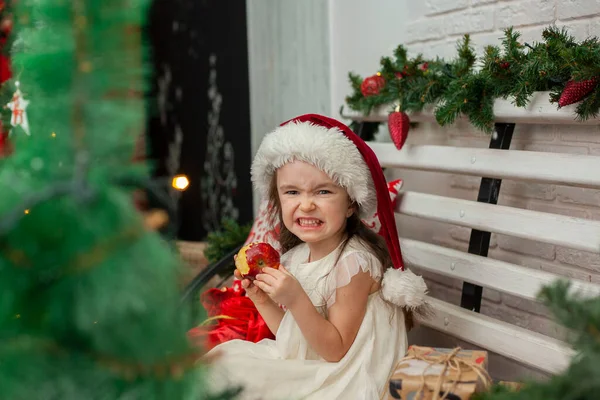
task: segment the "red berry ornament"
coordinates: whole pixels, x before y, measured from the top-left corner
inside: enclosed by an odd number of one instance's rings
[[[396,111],[391,113],[388,117],[388,126],[391,138],[395,145],[398,150],[401,150],[407,138],[410,124],[409,118],[407,114],[399,111]]]
[[[592,79],[583,81],[576,82],[571,80],[566,83],[565,87],[562,92],[559,101],[559,107],[563,107],[580,101],[593,91],[596,88],[598,81],[597,77]]]

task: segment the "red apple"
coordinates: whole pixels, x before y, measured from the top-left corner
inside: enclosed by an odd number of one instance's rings
[[[244,278],[254,279],[257,274],[261,272],[262,268],[268,267],[278,269],[280,264],[280,255],[270,244],[263,242],[253,242],[255,243],[250,243],[240,249],[235,260],[235,265],[241,276]]]

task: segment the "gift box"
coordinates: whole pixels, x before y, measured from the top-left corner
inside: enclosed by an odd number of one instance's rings
[[[398,364],[389,382],[389,392],[388,399],[419,400],[436,400],[440,399],[457,400],[468,400],[475,393],[483,391],[491,384],[491,379],[487,371],[487,364],[488,356],[486,351],[464,350],[460,348],[450,349],[414,346],[410,346],[407,354]]]

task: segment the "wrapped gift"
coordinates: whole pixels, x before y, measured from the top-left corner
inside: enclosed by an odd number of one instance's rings
[[[410,346],[407,354],[398,364],[389,382],[389,394],[388,399],[419,400],[436,400],[440,399],[465,400],[470,399],[473,394],[485,390],[491,383],[491,379],[487,371],[487,351],[464,350],[460,348],[451,349]]]

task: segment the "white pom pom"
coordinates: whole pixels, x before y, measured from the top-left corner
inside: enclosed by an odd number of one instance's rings
[[[402,271],[398,269],[388,268],[384,275],[382,283],[382,295],[384,299],[398,306],[413,309],[423,305],[425,302],[425,297],[427,293],[427,287],[422,277],[415,274],[408,270]]]

